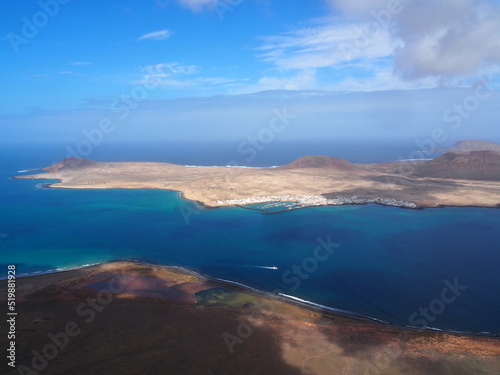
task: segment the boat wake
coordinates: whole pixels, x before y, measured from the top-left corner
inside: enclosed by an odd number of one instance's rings
[[[244,267],[256,268],[263,269],[274,270],[278,270],[278,267],[274,266],[261,266],[251,265],[247,265]]]

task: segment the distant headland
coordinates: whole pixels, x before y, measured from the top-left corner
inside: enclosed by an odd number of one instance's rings
[[[60,181],[47,186],[59,188],[107,189],[112,188],[139,189],[161,189],[179,191],[187,199],[199,202],[208,207],[214,207],[273,202],[296,202],[298,207],[371,203],[408,208],[456,206],[500,207],[500,151],[492,150],[494,144],[477,141],[456,143],[454,149],[432,160],[403,161],[374,164],[355,164],[343,159],[327,156],[308,156],[300,158],[287,165],[273,168],[195,167],[164,163],[142,162],[97,162],[87,159],[67,158],[56,164],[42,169],[45,173],[19,176],[14,178],[31,179],[56,179]],[[473,150],[457,150],[471,147]]]

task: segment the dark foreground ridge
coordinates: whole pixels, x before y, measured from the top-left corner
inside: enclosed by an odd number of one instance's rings
[[[437,332],[410,330],[313,311],[227,285],[218,284],[178,268],[164,267],[127,262],[112,262],[75,270],[17,279],[17,311],[21,312],[16,318],[16,369],[7,367],[4,360],[0,373],[18,374],[21,365],[27,373],[80,375],[95,374],[146,375],[167,374],[298,374],[318,375],[343,374],[443,375],[470,374],[497,375],[500,371],[500,347],[498,339],[455,335]],[[7,282],[3,279],[0,283],[0,298],[6,297]]]

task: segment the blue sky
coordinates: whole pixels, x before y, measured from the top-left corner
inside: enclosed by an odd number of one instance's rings
[[[63,104],[74,105],[89,99],[112,98],[129,90],[131,86],[142,79],[146,67],[164,65],[164,71],[172,76],[170,82],[165,81],[150,97],[161,98],[246,92],[260,89],[257,82],[264,77],[285,75],[280,72],[271,72],[275,67],[259,58],[263,42],[260,38],[279,33],[306,19],[320,16],[328,11],[326,4],[304,0],[288,2],[245,1],[223,14],[223,20],[210,5],[200,8],[187,6],[177,1],[72,1],[60,6],[60,11],[26,44],[15,44],[19,51],[16,55],[10,37],[3,40],[1,52],[3,63],[2,81],[10,87],[16,87],[16,92],[3,98],[9,109],[29,106],[52,107]],[[6,36],[12,33],[22,36],[23,16],[30,20],[41,7],[35,2],[9,1],[3,3],[1,34]],[[169,66],[178,66],[175,72]]]
[[[462,116],[464,121],[474,121],[478,136],[486,136],[498,128],[495,103],[500,74],[500,5],[494,0],[154,0],[133,1],[59,0],[28,1],[4,0],[1,5],[0,39],[1,79],[0,124],[13,139],[42,140],[45,133],[64,142],[78,139],[85,128],[93,128],[96,120],[106,114],[128,125],[127,129],[112,135],[118,139],[156,139],[159,133],[184,139],[198,133],[204,138],[217,132],[241,138],[259,129],[272,109],[294,104],[300,111],[298,122],[305,128],[312,125],[331,135],[349,135],[338,119],[332,120],[335,96],[321,95],[331,100],[318,109],[310,95],[298,105],[296,101],[303,91],[346,93],[359,92],[343,103],[354,110],[342,114],[356,131],[386,137],[384,129],[391,128],[393,133],[416,137],[439,125],[449,108],[473,95],[478,84],[487,85],[490,95],[474,107],[474,116]],[[436,113],[419,127],[404,127],[403,109],[408,108],[423,114]],[[376,119],[370,115],[371,108],[383,96],[392,102]],[[278,95],[253,94],[268,90],[285,90],[293,92],[288,102]],[[225,106],[226,95],[235,98],[232,111]],[[124,105],[134,113],[118,119]],[[399,90],[412,91],[411,95],[398,95]],[[270,109],[261,108],[271,100]],[[260,108],[252,107],[255,99]],[[177,107],[180,102],[187,110]],[[235,131],[236,120],[241,124]]]

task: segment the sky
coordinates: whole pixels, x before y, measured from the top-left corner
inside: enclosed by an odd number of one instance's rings
[[[431,137],[436,129],[446,129],[448,140],[468,138],[495,138],[498,132],[500,72],[500,3],[496,0],[122,0],[51,0],[29,1],[4,0],[0,6],[0,83],[0,125],[3,129],[1,142],[37,142],[58,141],[76,144],[97,128],[106,142],[140,140],[218,140],[239,141],[253,135],[264,134],[269,127],[276,138],[287,140],[364,137],[389,140]],[[280,119],[287,129],[272,127],[277,112],[287,110],[290,118]]]

